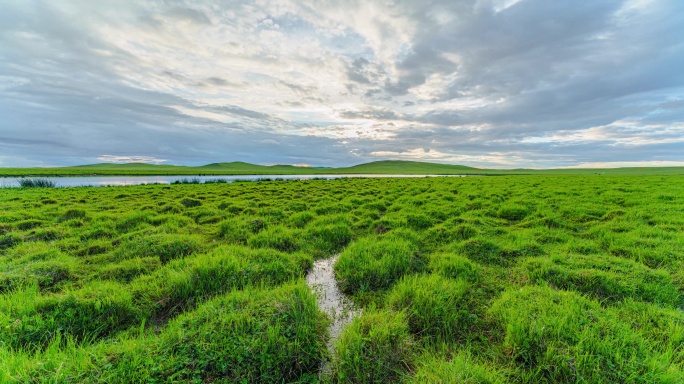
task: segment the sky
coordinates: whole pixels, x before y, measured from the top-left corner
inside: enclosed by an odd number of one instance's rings
[[[344,166],[386,159],[426,161],[492,168],[519,168],[646,166],[684,165],[684,0],[491,0],[323,1],[301,0],[248,1],[116,0],[0,0],[0,167],[62,166],[107,162],[141,162],[192,165],[234,161],[321,166]]]

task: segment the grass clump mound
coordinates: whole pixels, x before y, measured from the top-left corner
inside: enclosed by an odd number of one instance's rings
[[[571,292],[554,290],[548,287],[531,286],[505,293],[492,304],[491,313],[504,332],[503,354],[509,357],[516,366],[523,371],[527,382],[576,382],[599,383],[633,382],[638,383],[674,383],[684,381],[684,373],[681,369],[681,361],[677,362],[677,350],[648,340],[619,317],[615,310],[602,308],[598,303]]]
[[[406,220],[408,227],[409,227],[415,230],[427,229],[433,225],[433,220],[425,214],[419,213],[412,213],[406,215]]]
[[[604,300],[619,301],[629,298],[662,304],[677,306],[682,302],[682,298],[677,287],[670,274],[663,270],[652,269],[640,263],[607,255],[558,255],[547,258],[535,258],[527,260],[523,265],[531,281],[538,283],[548,283],[558,288],[572,290],[588,294]]]
[[[148,213],[142,212],[137,212],[121,217],[117,219],[115,225],[115,229],[120,233],[129,233],[140,228],[149,224],[150,217]]]
[[[316,216],[313,212],[309,211],[301,211],[303,212],[298,212],[291,215],[289,219],[290,223],[295,227],[299,228],[303,228],[309,223],[314,220]]]
[[[141,275],[149,274],[162,266],[158,257],[143,257],[141,258],[135,258],[123,261],[124,262],[109,265],[97,271],[94,277],[96,279],[117,281],[123,283],[129,283],[137,277]]]
[[[235,246],[220,248],[209,254],[199,255],[189,259],[178,259],[152,273],[140,276],[125,285],[114,281],[96,280],[76,290],[66,292],[60,295],[40,295],[36,284],[14,291],[0,300],[0,321],[17,324],[13,332],[0,333],[0,341],[15,348],[42,349],[49,345],[59,334],[81,342],[96,340],[139,325],[143,322],[163,323],[184,310],[192,309],[201,303],[221,293],[251,285],[271,286],[283,283],[302,276],[312,263],[311,257],[301,254],[284,254],[274,250],[255,250]]]
[[[133,258],[154,257],[158,257],[161,263],[165,264],[174,259],[186,257],[203,249],[203,242],[200,237],[191,235],[167,234],[157,234],[149,236],[137,236],[129,240],[122,243],[116,250],[114,256],[120,260],[125,260]]]
[[[306,242],[306,248],[316,256],[321,257],[333,254],[339,252],[343,247],[347,246],[352,239],[354,235],[351,225],[351,221],[345,216],[333,216],[328,219],[314,221],[307,226],[304,235]]]
[[[44,222],[40,220],[25,220],[17,223],[14,226],[17,230],[22,231],[26,231],[39,227],[44,224]]]
[[[246,244],[247,240],[252,234],[257,232],[267,225],[259,226],[250,226],[250,222],[242,218],[236,217],[231,217],[221,222],[219,225],[217,234],[219,238],[233,244]],[[263,224],[263,221],[259,222]]]
[[[383,238],[369,237],[363,238],[353,243],[342,252],[335,266],[335,271],[341,287],[343,291],[350,293],[380,290],[389,288],[394,282],[406,274],[413,273],[421,269],[424,263],[417,253],[417,247],[408,240],[392,236]]]
[[[72,220],[86,219],[86,213],[84,210],[78,209],[70,209],[64,212],[64,213],[59,219],[60,222]]]
[[[314,380],[321,361],[326,354],[326,318],[317,308],[315,297],[303,283],[285,285],[272,290],[248,289],[244,291],[237,291],[215,299],[188,313],[180,316],[170,323],[162,334],[131,351],[111,358],[116,370],[128,375],[122,377],[110,376],[109,380],[120,382],[287,382]]]
[[[504,219],[515,221],[513,220],[521,220],[530,214],[530,210],[526,207],[522,205],[518,204],[505,204],[499,208],[498,212],[498,216]]]
[[[386,305],[391,309],[397,311],[405,311],[410,331],[419,338],[453,341],[467,336],[477,316],[470,312],[472,304],[470,303],[471,287],[466,281],[449,279],[435,274],[407,276],[394,286],[387,296]]]
[[[426,233],[424,237],[424,241],[425,243],[438,246],[439,245],[460,241],[467,240],[473,237],[477,236],[477,230],[471,226],[466,224],[452,225],[446,224],[440,224],[430,228]]]
[[[7,272],[0,272],[0,293],[10,292],[14,289],[18,289],[28,283],[35,282],[41,291],[58,291],[63,285],[76,280],[74,269],[73,262],[69,257],[62,256],[61,258],[57,258],[44,261],[29,262]]]
[[[435,253],[430,256],[428,268],[431,272],[436,273],[442,276],[454,279],[462,279],[474,283],[480,281],[480,273],[477,265],[465,257],[452,253]]]
[[[334,383],[385,383],[398,382],[401,377],[412,368],[414,357],[414,343],[410,334],[403,314],[399,312],[389,312],[370,309],[347,326],[336,345],[336,351],[332,364],[332,378]]]
[[[320,362],[326,356],[327,318],[317,309],[315,297],[303,283],[287,283],[274,289],[253,288],[227,293],[173,319],[159,332],[144,334],[137,328],[130,338],[97,344],[87,347],[64,340],[58,336],[44,351],[30,352],[23,350],[0,350],[0,382],[110,383],[213,382],[237,383],[248,382],[316,382]]]
[[[290,229],[284,226],[272,226],[253,235],[248,239],[247,243],[250,247],[257,248],[272,248],[284,252],[294,252],[298,250],[302,247],[300,235],[300,231]]]
[[[194,199],[187,198],[183,199],[180,202],[184,207],[189,208],[198,207],[202,205],[202,202],[198,200]]]
[[[139,325],[140,311],[134,304],[132,293],[122,285],[114,282],[99,282],[86,288],[59,295],[41,296],[36,285],[28,285],[14,291],[0,302],[0,323],[12,323],[11,327],[0,333],[0,343],[15,349],[41,350],[62,335],[79,342],[101,338],[134,325]]]
[[[131,286],[139,306],[146,309],[148,316],[164,320],[215,295],[229,290],[242,288],[252,285],[273,286],[302,276],[312,266],[312,260],[310,256],[302,254],[287,254],[271,249],[251,249],[239,246],[227,246],[218,248],[209,254],[199,255],[193,258],[177,260],[149,275],[144,275],[132,281]]]
[[[461,242],[454,247],[456,251],[466,256],[473,261],[485,264],[493,264],[504,265],[508,261],[503,256],[501,247],[493,242],[492,242],[481,237],[477,237]]]
[[[9,233],[3,236],[0,236],[0,250],[5,250],[13,247],[23,242],[23,237],[17,234],[13,233]]]
[[[455,356],[449,359],[437,357],[432,357],[426,358],[419,362],[415,374],[407,382],[413,384],[428,384],[449,383],[472,384],[504,384],[509,382],[505,374],[488,364],[478,364],[469,354],[463,353]]]

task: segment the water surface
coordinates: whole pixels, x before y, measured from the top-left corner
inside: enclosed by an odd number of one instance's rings
[[[338,255],[325,259],[315,261],[312,269],[306,277],[306,282],[314,291],[317,297],[319,309],[328,315],[332,320],[329,326],[329,332],[330,338],[328,342],[328,349],[332,355],[334,352],[334,345],[344,327],[352,321],[356,316],[360,314],[360,310],[339,290],[334,272],[334,265],[337,260]],[[321,373],[326,373],[329,369],[328,362],[323,362],[321,369]]]
[[[193,181],[196,180],[200,183],[212,182],[217,181],[233,182],[237,180],[245,180],[254,181],[266,179],[297,180],[326,179],[355,178],[409,178],[432,177],[460,177],[466,175],[421,175],[349,174],[331,175],[221,175],[199,176],[177,175],[149,176],[74,176],[56,177],[52,176],[40,177],[28,177],[25,179],[47,179],[54,182],[57,187],[100,186],[120,186],[150,184],[170,184],[178,181],[189,180]],[[0,187],[19,187],[19,178],[0,178]]]

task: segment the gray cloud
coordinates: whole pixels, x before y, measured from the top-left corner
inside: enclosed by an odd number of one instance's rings
[[[210,20],[205,13],[200,11],[196,9],[181,7],[176,7],[168,10],[165,14],[170,17],[182,21],[186,21],[202,25],[212,25]]]
[[[347,119],[360,119],[383,120],[396,120],[404,118],[395,111],[385,108],[367,108],[362,110],[344,110],[339,113],[340,117]]]
[[[378,2],[286,1],[276,4],[172,1],[47,3],[30,0],[5,1],[0,19],[0,166],[83,164],[105,158],[148,158],[191,164],[238,160],[260,163],[307,163],[317,165],[345,165],[384,158],[403,158],[487,166],[567,166],[584,163],[684,161],[684,47],[679,38],[684,31],[684,4],[673,0],[522,1],[472,0],[422,2]]]

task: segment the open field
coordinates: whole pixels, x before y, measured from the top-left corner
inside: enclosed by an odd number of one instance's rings
[[[0,190],[0,383],[254,382],[561,383],[683,383],[684,373],[684,175],[591,175],[544,175],[455,178],[303,180],[222,184],[80,188],[20,188]],[[320,311],[305,278],[314,261],[338,254],[335,272],[340,288],[363,312],[343,330],[331,357],[327,348],[329,319]],[[330,359],[330,372],[319,377],[321,363]]]
[[[326,174],[432,174],[455,175],[509,175],[532,174],[632,174],[636,175],[651,174],[684,174],[684,167],[609,168],[605,169],[548,169],[542,170],[520,169],[488,169],[446,164],[406,161],[379,161],[342,168],[304,167],[285,165],[264,166],[240,162],[218,163],[195,167],[183,166],[146,164],[142,163],[118,164],[105,163],[72,167],[52,168],[0,168],[0,177],[35,176],[73,176],[98,175],[282,175],[303,174],[307,175]]]

